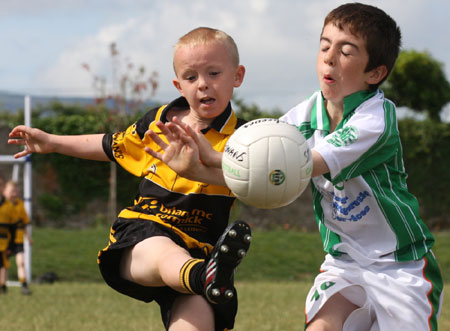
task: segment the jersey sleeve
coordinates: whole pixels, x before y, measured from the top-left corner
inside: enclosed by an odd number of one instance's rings
[[[329,168],[332,181],[334,184],[354,178],[371,169],[385,162],[396,155],[399,147],[399,136],[395,114],[395,107],[390,103],[386,101],[383,103],[378,103],[355,112],[348,122],[340,129],[330,134],[313,148],[323,157]]]
[[[102,142],[103,148],[105,152],[112,161],[116,162],[127,171],[136,176],[141,177],[148,173],[147,165],[152,156],[145,152],[144,148],[148,143],[150,139],[145,134],[151,124],[154,120],[156,115],[157,109],[154,109],[149,112],[142,118],[128,127],[125,131],[117,132],[113,134],[105,134]]]

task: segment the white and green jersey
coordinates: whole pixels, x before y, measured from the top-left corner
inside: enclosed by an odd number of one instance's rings
[[[398,129],[394,104],[385,98],[382,90],[374,92],[361,91],[345,98],[343,119],[331,134],[329,122],[321,92],[317,92],[282,116],[281,120],[296,125],[308,141],[310,148],[320,153],[327,164],[330,172],[312,179],[313,199],[315,215],[322,238],[325,251],[335,256],[345,253],[362,264],[369,264],[382,260],[406,261],[419,259],[430,249],[434,241],[433,236],[418,215],[418,204],[416,198],[408,192],[406,182],[407,176],[403,167],[402,150]]]

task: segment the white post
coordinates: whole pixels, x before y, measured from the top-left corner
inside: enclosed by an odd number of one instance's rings
[[[32,219],[32,172],[31,155],[28,155],[25,160],[24,171],[23,176],[24,174],[24,206],[30,220]],[[32,253],[31,246],[29,242],[27,237],[25,235],[24,242],[24,248],[25,266],[26,276],[27,282],[31,283],[32,277],[31,278],[32,273],[31,262]],[[24,102],[24,121],[26,126],[31,126],[31,101],[30,96],[26,95]],[[32,232],[32,227],[30,223],[27,227],[27,231],[31,238]]]
[[[14,182],[18,182],[19,178],[19,175],[20,167],[18,163],[14,163],[13,165],[12,178],[11,178]]]

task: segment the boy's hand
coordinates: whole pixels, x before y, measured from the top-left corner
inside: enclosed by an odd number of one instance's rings
[[[26,146],[24,150],[15,154],[14,157],[15,159],[26,156],[32,153],[48,153],[52,152],[50,143],[49,139],[50,135],[42,130],[28,127],[23,125],[19,125],[12,130],[9,134],[8,144],[22,145]]]
[[[190,126],[183,123],[176,117],[173,117],[172,121],[177,125],[179,129],[183,130],[178,132],[182,136],[185,134],[191,137],[198,147],[200,159],[204,165],[210,167],[221,168],[222,153],[215,150],[205,136],[201,133],[199,129],[193,130]],[[172,128],[174,124],[169,124],[169,127]]]
[[[151,130],[147,130],[146,134],[165,151],[161,153],[155,151],[150,148],[146,147],[145,151],[154,157],[166,163],[169,167],[180,175],[188,179],[211,184],[226,186],[221,167],[206,166],[200,159],[198,144],[194,140],[193,138],[177,125],[172,123],[164,124],[158,121],[157,126],[167,138],[168,144],[163,141],[158,135]]]
[[[164,150],[164,153],[160,153],[148,147],[145,147],[145,151],[149,154],[165,163],[173,170],[182,176],[188,178],[196,177],[196,175],[198,168],[201,164],[199,156],[199,152],[196,144],[191,137],[180,133],[177,128],[168,126],[161,122],[157,122],[157,126],[165,136],[167,138],[168,144],[163,141],[156,133],[151,130],[149,130],[145,133]]]

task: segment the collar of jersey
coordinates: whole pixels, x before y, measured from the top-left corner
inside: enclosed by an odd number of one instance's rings
[[[311,114],[311,128],[313,129],[325,131],[328,133],[330,132],[330,126],[328,117],[325,106],[325,100],[322,93],[317,93],[317,99],[313,106]],[[336,128],[336,130],[341,128],[348,118],[358,106],[376,94],[376,91],[372,92],[368,91],[359,91],[344,98],[344,108],[343,119]]]
[[[219,132],[226,133],[222,131],[227,128],[226,124],[229,120],[232,115],[231,103],[229,103],[225,109],[218,117],[214,119],[210,126],[200,131],[204,134],[212,128]],[[168,104],[163,110],[161,114],[160,119],[163,123],[167,123],[167,112],[171,109],[176,111],[179,110],[184,110],[189,107],[187,100],[183,97],[179,97]]]

